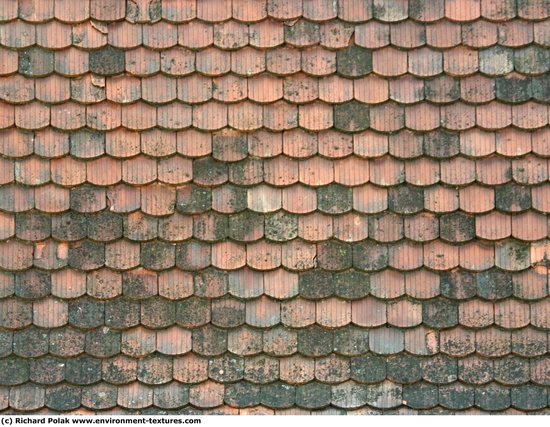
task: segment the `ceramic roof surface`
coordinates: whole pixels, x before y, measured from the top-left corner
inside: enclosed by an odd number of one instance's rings
[[[0,412],[5,413],[197,414],[548,413],[550,379],[549,337],[550,89],[550,3],[546,0],[54,0],[0,0]]]

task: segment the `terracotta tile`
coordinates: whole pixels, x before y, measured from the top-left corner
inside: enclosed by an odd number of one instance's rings
[[[512,109],[512,123],[516,126],[523,129],[533,129],[542,127],[548,124],[548,114],[547,109],[542,105],[530,102],[522,105],[514,106]]]
[[[12,48],[24,48],[35,44],[35,35],[34,26],[26,22],[19,20],[15,20],[3,26],[2,30],[0,30],[0,44]]]
[[[544,6],[544,2],[538,0],[528,2],[520,2],[518,5],[518,16],[527,19],[540,19],[537,17],[548,17],[548,12]]]
[[[389,95],[391,99],[400,103],[410,104],[424,99],[424,82],[409,75],[407,75],[398,79],[390,81],[389,88]],[[387,94],[384,95],[387,99]]]
[[[262,0],[255,2],[250,3],[244,0],[235,0],[232,5],[232,17],[242,22],[258,21],[266,17],[267,15],[266,1]]]
[[[158,279],[158,291],[160,296],[170,299],[181,299],[190,296],[193,292],[193,283],[191,274],[187,272],[183,272],[176,269],[171,270],[160,273]]]
[[[177,132],[177,149],[178,153],[191,157],[199,157],[210,154],[212,151],[212,136],[208,133],[200,132],[194,129],[190,129],[188,130]]]
[[[369,180],[369,161],[353,156],[348,157],[334,162],[334,176],[337,183],[350,186],[355,186],[363,184]]]
[[[460,257],[460,265],[469,270],[474,270],[478,271],[487,269],[493,267],[494,263],[494,249],[492,245],[487,245],[480,243],[471,243],[461,247],[459,255]]]
[[[178,28],[174,25],[163,21],[148,25],[143,26],[143,44],[148,47],[155,49],[164,49],[172,47],[178,43]]]
[[[231,242],[221,242],[213,245],[212,250],[212,264],[217,267],[224,269],[236,269],[245,265],[246,261],[246,252],[245,247]]]
[[[414,298],[423,299],[428,299],[439,295],[440,289],[440,277],[436,274],[426,270],[417,270],[417,271],[405,274],[405,286],[407,295],[408,295]]]
[[[259,270],[268,270],[276,268],[281,265],[281,245],[265,242],[260,242],[247,245],[247,263],[249,267]]]
[[[308,215],[299,217],[298,220],[298,234],[304,239],[310,241],[319,241],[329,239],[332,235],[332,218],[328,216],[318,213],[313,213]]]
[[[441,331],[440,340],[441,351],[452,356],[465,356],[474,352],[475,350],[475,332],[458,327],[450,330]]]
[[[291,213],[302,214],[313,212],[317,207],[317,195],[314,189],[309,188],[302,185],[293,185],[295,186],[288,187],[282,190],[281,200],[283,209]]]
[[[108,40],[110,45],[121,48],[135,48],[141,45],[143,40],[143,27],[140,25],[136,25],[126,21],[120,21],[109,24]]]
[[[377,187],[373,185],[368,184],[363,186],[354,188],[353,191],[353,203],[354,209],[364,213],[374,213],[384,211],[387,207],[387,189]]]
[[[45,405],[45,390],[43,387],[29,384],[30,385],[21,385],[16,387],[12,387],[9,394],[10,408],[21,411],[36,411]]]
[[[224,49],[237,49],[246,46],[249,41],[248,28],[246,25],[233,20],[222,23],[218,23],[214,25],[214,44],[218,47]]]
[[[407,73],[407,53],[403,51],[400,51],[391,47],[387,47],[382,49],[378,50],[373,53],[373,71],[378,74],[389,77],[398,76]],[[420,71],[421,70],[414,70],[420,72]]]
[[[292,270],[306,270],[314,267],[316,254],[316,246],[299,240],[295,240],[282,246],[282,265]]]
[[[460,207],[467,212],[475,212],[477,213],[486,212],[494,208],[494,190],[476,185],[471,185],[460,190]]]
[[[135,130],[142,130],[151,128],[156,125],[156,108],[144,103],[138,101],[137,103],[122,107],[122,125],[128,129]]]
[[[376,297],[385,299],[396,298],[404,294],[405,292],[404,274],[399,272],[387,269],[383,271],[373,274],[371,280],[371,293]]]
[[[457,103],[450,106],[445,106],[441,108],[441,115],[442,125],[448,129],[455,130],[465,130],[471,128],[475,125],[475,108],[465,104]]]
[[[231,69],[234,73],[245,76],[251,76],[260,73],[266,69],[266,54],[262,51],[254,49],[250,47],[247,47],[231,52]],[[272,67],[276,65],[271,62]],[[296,59],[299,61],[299,57]],[[298,70],[299,68],[299,63],[298,64]]]
[[[434,242],[426,244],[424,248],[424,261],[426,266],[438,270],[447,270],[458,266],[459,259],[458,248],[435,240]]]
[[[49,161],[38,157],[33,156],[25,159],[17,161],[15,164],[15,178],[17,182],[24,184],[33,186],[43,184],[50,180],[49,168],[50,169]]]
[[[431,355],[437,353],[439,350],[439,332],[422,326],[421,326],[405,331],[405,348],[413,354],[424,355]]]
[[[169,75],[178,76],[188,75],[195,70],[195,53],[184,48],[177,47],[170,49],[161,52],[161,70]]]
[[[423,186],[433,184],[439,182],[440,176],[440,163],[427,158],[421,158],[421,159],[410,161],[405,163],[405,176],[408,183],[419,186]]]
[[[325,76],[336,72],[337,64],[337,58],[336,53],[326,50],[320,47],[312,47],[302,51],[302,70],[306,73],[316,76]]]
[[[520,334],[516,331],[512,333],[512,350],[517,354],[525,356],[543,355],[546,350],[546,345],[544,333],[531,327],[525,328]]]
[[[248,327],[241,327],[241,328],[232,330],[229,332],[228,341],[228,350],[235,354],[246,356],[254,355],[261,352],[262,340],[262,332]],[[249,361],[248,357],[245,361]]]
[[[299,72],[301,68],[301,56],[299,50],[286,47],[281,47],[279,48],[271,49],[266,54],[265,65],[262,66],[261,60],[255,68],[260,71],[267,65],[267,70],[277,75],[290,75]],[[257,65],[259,60],[255,54],[256,57],[253,63]]]
[[[518,47],[529,44],[533,41],[534,33],[533,24],[529,22],[515,21],[505,22],[498,25],[498,39],[500,43],[505,46]]]
[[[509,332],[508,332],[493,328],[489,328],[481,331],[476,331],[476,349],[479,354],[492,357],[501,356],[509,353],[511,345],[511,337]]]
[[[548,328],[549,321],[548,320],[549,305],[547,300],[542,300],[536,303],[531,304],[530,308],[531,318],[531,324],[537,327],[542,328]]]
[[[207,48],[196,53],[196,70],[208,76],[213,76],[225,74],[230,70],[230,54],[231,53],[214,48]]]
[[[493,0],[481,0],[481,13],[483,17],[493,20],[504,20],[509,19],[515,17],[516,13],[516,6],[514,2],[508,0],[504,2],[497,1]]]
[[[428,131],[439,127],[440,121],[440,114],[439,107],[424,103],[413,106],[409,106],[405,108],[405,126],[409,129],[421,131]]]
[[[39,46],[52,49],[60,49],[68,47],[72,44],[72,36],[70,27],[57,21],[50,21],[50,22],[36,26],[36,41]]]
[[[550,193],[550,187],[545,185],[545,186],[536,187],[532,189],[533,199],[533,207],[538,210],[542,212],[550,212],[550,204],[547,197]]]
[[[426,43],[430,46],[438,48],[451,48],[461,44],[461,25],[448,21],[440,21],[434,24],[426,26]]]
[[[436,51],[425,48],[419,48],[408,53],[408,71],[414,75],[424,77],[433,76],[439,74],[443,71],[443,55]]]
[[[548,235],[547,225],[547,221],[544,216],[531,211],[529,211],[522,214],[513,216],[511,221],[512,225],[512,235],[517,238],[528,241],[542,239]]]
[[[548,46],[548,38],[547,33],[548,23],[545,21],[541,21],[533,24],[534,41],[542,45]]]
[[[193,126],[205,130],[214,130],[219,129],[227,125],[227,107],[224,105],[216,103],[209,103],[194,107],[193,114]]]
[[[494,323],[494,309],[492,303],[476,300],[473,300],[459,304],[459,318],[460,324],[468,327],[479,328],[485,327]]]
[[[274,326],[280,322],[280,303],[274,301],[267,297],[264,296],[259,299],[252,301],[246,303],[246,323],[252,326],[264,328]]]

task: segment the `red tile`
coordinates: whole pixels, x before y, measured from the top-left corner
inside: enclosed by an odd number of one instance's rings
[[[266,55],[261,51],[250,47],[247,47],[231,52],[231,70],[239,75],[250,76],[263,72],[266,68]]]
[[[353,0],[342,0],[338,2],[338,14],[339,18],[345,21],[352,22],[359,22],[366,21],[372,18],[372,2],[360,2],[358,3]]]
[[[137,381],[127,385],[118,386],[117,404],[125,408],[134,409],[141,409],[153,405],[153,389]]]
[[[23,270],[32,266],[33,254],[33,245],[26,245],[18,241],[7,241],[0,243],[0,247],[2,248],[0,259],[0,267],[8,271]]]
[[[120,105],[109,102],[104,102],[86,107],[86,125],[90,128],[103,131],[115,129],[121,125],[121,109]]]
[[[477,271],[486,270],[494,266],[494,249],[493,245],[489,245],[482,243],[472,242],[464,245],[459,248],[460,265],[464,268]]]
[[[247,265],[252,268],[258,270],[271,270],[280,266],[281,264],[281,245],[262,241],[252,244],[248,244],[246,249],[247,253]]]
[[[139,243],[134,243],[124,240],[120,240],[106,245],[105,256],[106,260],[104,265],[117,270],[127,270],[133,268],[138,267],[140,263],[140,247]]]
[[[51,125],[56,128],[64,130],[75,130],[85,126],[86,120],[85,107],[80,105],[68,102],[61,105],[51,107]]]
[[[106,156],[87,162],[86,165],[86,171],[87,181],[93,184],[104,186],[118,183],[122,178],[122,173],[121,162]]]
[[[128,129],[137,130],[142,130],[151,128],[156,125],[156,108],[142,102],[135,102],[137,103],[122,107],[122,125]]]
[[[368,297],[361,300],[355,301],[352,302],[352,322],[360,326],[369,327],[382,325],[386,323],[386,305],[382,302],[372,297]]]
[[[509,332],[508,332],[493,328],[489,328],[481,331],[476,332],[476,351],[483,356],[496,357],[505,355],[510,352],[511,342],[511,337]]]
[[[405,163],[405,176],[408,183],[419,186],[425,186],[439,182],[440,176],[440,167],[439,162],[426,158],[416,159]]]
[[[461,25],[445,20],[426,26],[426,41],[429,46],[440,48],[450,48],[461,44],[462,39],[461,34]]]
[[[458,247],[454,246],[439,241],[435,241],[424,245],[424,261],[425,265],[436,270],[448,270],[457,266],[458,266],[459,260]]]
[[[114,2],[111,0],[99,0],[90,5],[90,17],[100,20],[119,20],[124,18],[126,13],[126,5],[118,2]]]
[[[417,303],[406,300],[400,300],[400,301],[387,305],[387,311],[388,323],[394,326],[401,327],[410,327],[419,325],[422,321],[422,305]]]
[[[141,91],[143,100],[156,104],[169,102],[175,100],[177,95],[176,80],[159,74],[158,75],[141,80],[142,84],[142,89]]]
[[[281,101],[264,107],[264,126],[271,130],[283,130],[295,128],[298,124],[298,108],[285,102]]]
[[[190,76],[178,79],[178,99],[186,103],[197,103],[207,101],[212,98],[212,80],[198,74],[194,74]]]
[[[317,153],[318,146],[317,139],[317,134],[313,133],[309,133],[301,129],[297,129],[283,133],[283,152],[291,157],[298,158],[302,158],[309,157]]]
[[[174,48],[162,51],[161,56],[161,70],[167,74],[175,76],[183,76],[192,73],[195,69],[195,52],[179,47]]]
[[[35,44],[35,35],[34,26],[21,20],[18,20],[5,24],[0,33],[0,44],[12,48],[23,48]]]
[[[226,126],[228,118],[227,115],[227,106],[217,103],[207,103],[193,108],[193,126],[205,130],[215,130],[220,129]]]
[[[512,21],[510,22],[505,22],[498,25],[498,40],[501,45],[513,47],[518,47],[529,44],[533,41],[534,33],[533,24],[529,22],[517,21]]]
[[[378,298],[387,299],[397,298],[405,293],[405,282],[403,273],[388,269],[373,274],[371,280],[371,294]]]
[[[313,360],[300,355],[296,355],[291,357],[280,359],[280,379],[291,384],[304,384],[314,379],[315,371],[315,364]]]
[[[390,36],[392,45],[404,48],[415,48],[425,44],[425,27],[412,21],[405,21],[398,24],[392,24]]]
[[[423,264],[423,257],[422,246],[420,245],[408,242],[399,243],[390,247],[389,254],[389,265],[400,270],[412,270],[422,266]]]
[[[491,20],[497,21],[510,19],[516,16],[516,5],[512,2],[503,2],[499,0],[481,0],[481,12],[482,16]]]
[[[354,26],[344,25],[338,21],[329,21],[320,26],[321,45],[325,47],[333,49],[344,48],[350,45],[349,44],[354,32]]]
[[[387,208],[388,204],[387,195],[387,189],[378,187],[373,185],[368,184],[361,187],[357,187],[353,189],[353,206],[357,211],[365,213],[375,213],[383,211]]]
[[[228,125],[233,128],[243,131],[249,131],[258,129],[263,126],[263,108],[257,104],[245,101],[241,103],[228,106]]]
[[[441,117],[442,125],[448,129],[455,130],[465,130],[475,126],[475,107],[465,104],[459,102],[451,105],[441,107]]]
[[[154,130],[146,131],[141,133],[141,151],[145,154],[152,157],[165,157],[176,153],[176,135],[172,132],[166,132],[155,129]]]
[[[0,212],[0,239],[5,240],[15,235],[15,216],[12,214]]]
[[[69,80],[56,75],[54,75],[42,79],[38,79],[35,81],[36,89],[36,98],[41,101],[48,103],[58,103],[66,101],[70,99],[70,84]]]
[[[15,51],[8,50],[0,47],[0,75],[6,75],[11,74],[17,72],[18,68],[18,53]]]
[[[324,49],[320,47],[312,47],[302,51],[302,69],[305,73],[316,76],[325,76],[336,72],[336,53]]]
[[[373,75],[354,81],[354,97],[359,101],[370,104],[377,104],[386,101],[389,97],[388,81]],[[371,109],[371,126],[374,118]]]
[[[246,46],[249,40],[248,35],[248,26],[233,20],[222,23],[218,23],[214,25],[214,44],[218,47],[224,49],[237,49]]]
[[[267,12],[266,1],[262,0],[253,2],[249,2],[245,0],[234,0],[232,4],[232,17],[240,21],[247,22],[252,22],[261,20],[267,16]]]
[[[164,49],[172,47],[178,43],[178,33],[176,25],[161,21],[153,24],[143,26],[143,44],[148,47],[155,49]]]
[[[248,93],[248,98],[259,103],[268,103],[276,101],[283,97],[283,85],[281,79],[266,74],[253,78],[248,81],[248,91],[249,92],[244,91],[244,97]]]
[[[126,52],[126,71],[132,74],[140,76],[145,76],[153,74],[160,70],[160,57],[159,53],[142,47],[140,47]]]
[[[548,179],[548,163],[534,156],[528,156],[521,159],[513,160],[512,163],[512,176],[517,182],[525,184],[534,184],[543,182]]]
[[[39,129],[48,126],[50,122],[50,107],[37,102],[33,102],[24,106],[15,106],[15,125],[24,129]]]
[[[342,78],[338,76],[331,76],[319,80],[319,99],[331,103],[340,103],[353,99],[353,82],[350,80]]]
[[[513,106],[512,109],[512,123],[516,126],[523,129],[531,129],[540,128],[548,124],[548,108],[544,105],[530,102],[525,104]]]
[[[159,273],[158,279],[158,291],[159,295],[168,299],[173,300],[185,298],[193,294],[193,277],[189,272],[185,272],[178,269],[174,269]],[[158,332],[157,335],[157,346],[159,342]],[[180,343],[186,342],[184,340]],[[184,336],[187,334],[181,334]]]
[[[192,178],[192,161],[188,159],[178,156],[174,156],[169,158],[160,160],[158,167],[158,179],[162,182],[169,184],[179,184],[190,181]]]
[[[538,210],[542,212],[546,212],[546,213],[550,212],[550,186],[546,185],[536,187],[532,189],[533,207]]]
[[[506,301],[499,302],[495,304],[495,324],[507,329],[512,329],[521,328],[528,325],[530,322],[530,314],[529,305],[516,300],[504,300]]]
[[[404,163],[394,159],[390,156],[385,156],[370,162],[370,181],[375,184],[383,186],[392,186],[404,182],[405,176],[405,170]]]
[[[502,184],[510,181],[512,173],[511,168],[511,162],[507,159],[497,156],[490,156],[492,157],[487,157],[481,160],[476,161],[477,180],[485,184],[493,185],[498,184]]]
[[[459,206],[459,195],[458,190],[452,188],[441,186],[436,186],[428,188],[424,192],[424,208],[433,212],[451,212],[457,210]]]
[[[178,34],[179,38],[178,41],[180,45],[194,49],[203,48],[213,44],[213,26],[199,21],[194,20],[178,27]]]
[[[494,309],[492,303],[478,300],[471,300],[466,302],[460,303],[458,311],[460,324],[464,326],[476,328],[481,328],[494,324]]]
[[[441,351],[449,355],[461,357],[462,356],[466,356],[475,352],[475,332],[458,327],[450,330],[441,331],[440,336],[440,341]]]
[[[282,265],[292,270],[306,270],[314,267],[316,254],[316,246],[299,240],[293,240],[293,241],[285,243],[282,248]]]
[[[381,23],[377,21],[370,21],[370,22],[357,26],[355,30],[355,43],[361,47],[370,48],[380,48],[389,45],[390,41],[390,29],[389,25]]]
[[[216,48],[207,48],[196,53],[196,70],[208,76],[213,76],[225,74],[230,71],[230,53]]]
[[[512,108],[507,105],[495,102],[476,107],[476,120],[478,125],[482,128],[490,130],[504,128],[508,126],[512,123]]]
[[[425,103],[414,105],[415,106],[409,106],[405,108],[405,126],[410,129],[421,131],[430,131],[440,126],[440,112],[439,107]]]
[[[157,107],[157,123],[159,127],[174,130],[182,129],[190,126],[192,122],[192,107],[181,103],[174,102],[170,104]]]
[[[222,0],[215,0],[204,4],[201,2],[197,2],[197,17],[205,21],[215,22],[222,21],[230,18],[232,13],[231,7],[231,3],[226,2]]]
[[[321,186],[326,185],[334,181],[334,177],[333,162],[325,159],[319,156],[315,156],[299,162],[299,176],[300,182],[309,186]]]
[[[110,45],[126,49],[131,48],[135,48],[141,45],[143,40],[143,27],[140,25],[136,25],[127,21],[120,21],[109,24],[108,40]]]
[[[370,217],[370,237],[380,242],[390,242],[400,240],[403,236],[403,219],[397,215],[390,213],[386,213],[375,217]]]
[[[487,132],[475,129],[474,129],[460,133],[460,138],[461,152],[469,156],[476,157],[483,157],[495,152],[496,148],[496,142],[494,133]]]
[[[212,264],[217,268],[233,270],[244,266],[246,262],[246,249],[244,246],[230,242],[221,242],[213,245],[212,248]]]
[[[424,82],[421,80],[407,74],[406,76],[393,80],[389,82],[389,95],[391,99],[400,103],[410,104],[420,101],[424,99]],[[387,99],[387,94],[384,95]]]
[[[57,21],[50,21],[50,22],[36,26],[36,41],[39,46],[51,49],[60,49],[68,47],[72,44],[71,30],[70,26],[61,23]]]
[[[405,331],[405,349],[413,354],[420,355],[433,355],[439,351],[439,332],[430,329],[423,326],[418,327]]]
[[[285,186],[297,183],[299,178],[298,163],[297,161],[283,155],[270,159],[264,161],[264,180],[268,183],[277,186]]]
[[[369,161],[355,156],[351,156],[334,162],[334,178],[337,183],[349,186],[357,186],[366,183],[369,179]]]
[[[398,50],[392,47],[387,47],[375,51],[372,56],[373,64],[373,71],[378,74],[389,77],[398,76],[406,73],[408,61],[407,56],[407,52]]]
[[[460,76],[466,76],[475,73],[479,68],[479,63],[477,51],[463,46],[459,46],[444,52],[443,70],[451,75]],[[468,89],[474,94],[470,95],[470,99],[474,97],[475,92],[482,92],[482,87],[478,89],[476,86],[471,83],[462,89],[463,98],[466,98],[465,94]],[[469,81],[476,82],[484,78],[480,76],[476,76]],[[479,99],[479,95],[475,98]]]
[[[262,298],[247,302],[246,307],[246,323],[252,326],[263,328],[274,326],[280,322],[280,304],[265,296],[260,297]]]
[[[176,189],[159,183],[157,184],[151,184],[141,188],[141,203],[143,212],[152,215],[158,216],[172,214],[176,203]]]
[[[277,268],[279,269],[264,273],[264,286],[265,294],[277,299],[288,299],[297,295],[299,291],[299,278],[298,274],[288,272],[288,271],[282,268]]]
[[[531,211],[529,211],[522,214],[512,217],[512,235],[520,240],[531,241],[541,239],[548,236],[548,226],[546,217]]]
[[[250,155],[258,157],[271,157],[276,156],[282,153],[282,133],[275,133],[264,131],[260,131],[249,135],[248,142]]]
[[[74,26],[72,34],[73,38],[73,45],[86,49],[95,49],[106,45],[108,28],[104,23],[96,22],[92,25],[91,21],[86,21]]]
[[[530,309],[531,324],[539,328],[548,328],[550,325],[549,315],[550,309],[550,305],[547,299],[530,305],[531,311]]]
[[[488,47],[497,43],[497,36],[498,28],[496,24],[482,20],[481,20],[464,25],[462,29],[462,36],[464,45],[476,48]]]
[[[406,294],[414,298],[421,299],[429,299],[438,296],[440,292],[440,275],[424,269],[421,269],[413,272],[406,273],[405,278],[405,286]]]
[[[332,235],[332,217],[319,213],[312,213],[312,214],[298,217],[298,235],[302,238],[309,241],[320,241],[329,239]]]
[[[157,179],[157,167],[155,160],[143,156],[139,156],[123,162],[122,165],[123,180],[127,183],[132,184],[144,184],[152,182]]]

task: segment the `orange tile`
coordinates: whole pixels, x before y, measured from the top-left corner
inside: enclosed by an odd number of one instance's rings
[[[163,184],[157,183],[159,184],[151,184],[141,188],[141,203],[143,212],[152,215],[158,216],[172,214],[176,203],[176,189],[172,187],[169,187]]]
[[[70,81],[62,77],[55,75],[35,80],[35,86],[36,98],[41,101],[48,103],[58,103],[66,101],[70,99]]]
[[[512,123],[517,127],[528,130],[542,127],[548,125],[548,109],[543,105],[537,103],[529,102],[525,104],[512,106]]]
[[[128,129],[137,130],[142,130],[151,128],[156,125],[156,108],[142,102],[135,102],[137,103],[122,107],[122,125]]]
[[[268,103],[276,101],[282,98],[283,94],[283,87],[282,80],[276,77],[268,75],[262,75],[248,80],[248,92],[245,91],[245,97],[247,92],[248,94],[248,98],[259,103]]]
[[[152,24],[143,26],[143,44],[148,47],[155,49],[164,49],[172,47],[178,43],[178,28],[174,25],[163,21]]]
[[[176,80],[159,74],[155,76],[141,79],[142,88],[141,89],[142,99],[151,103],[164,103],[172,101],[176,99],[177,93],[176,84]]]
[[[296,185],[282,189],[282,206],[286,211],[298,214],[303,214],[313,212],[317,207],[317,195],[314,189],[300,185]]]
[[[298,235],[305,240],[314,242],[326,240],[332,237],[333,232],[332,217],[317,212],[307,215],[298,217]]]
[[[249,2],[245,0],[234,0],[232,4],[232,17],[240,21],[248,22],[260,21],[267,16],[266,2],[263,0],[253,2]]]
[[[216,22],[223,21],[230,18],[232,13],[231,3],[226,2],[222,0],[214,0],[205,5],[201,2],[197,2],[197,17],[205,21]],[[200,407],[202,405],[197,405]]]
[[[398,79],[392,80],[389,83],[389,95],[391,99],[400,103],[410,104],[424,99],[424,82],[420,79],[418,79],[410,75],[406,75]],[[384,95],[387,100],[387,94],[384,94]]]
[[[400,270],[413,270],[422,266],[423,264],[423,254],[421,245],[408,242],[399,243],[390,247],[389,254],[389,265]]]
[[[231,70],[239,75],[248,76],[253,76],[266,70],[266,56],[264,52],[250,47],[246,47],[235,51],[231,51]]]
[[[548,236],[548,222],[545,216],[532,211],[527,211],[527,212],[517,215],[512,216],[511,221],[511,226],[512,236],[525,241],[532,241],[542,239]]]
[[[371,277],[371,292],[374,297],[385,299],[390,299],[399,297],[405,293],[405,282],[403,273],[388,269],[375,273]]]
[[[432,212],[451,212],[457,210],[459,206],[459,195],[458,191],[452,188],[440,186],[434,186],[426,189],[424,192],[424,208]]]
[[[413,272],[406,273],[405,278],[405,286],[406,294],[414,298],[421,299],[429,299],[439,295],[440,291],[440,275],[424,269],[420,269]]]
[[[495,257],[493,245],[475,242],[464,244],[459,250],[460,265],[464,268],[477,271],[486,270],[494,266],[494,259]]]
[[[212,102],[193,107],[193,126],[199,129],[208,130],[215,130],[220,129],[227,125],[228,116],[227,111],[227,106],[217,103]]]
[[[224,269],[233,270],[242,267],[246,264],[246,248],[242,245],[231,242],[220,242],[212,245],[212,264],[216,267]]]
[[[264,273],[264,286],[265,294],[277,299],[288,299],[297,295],[299,291],[299,278],[298,274],[288,272],[288,271],[282,268],[278,268],[275,270]],[[281,262],[282,260],[282,254],[281,256]]]
[[[410,129],[421,131],[430,131],[440,126],[440,114],[439,107],[429,104],[424,103],[411,106],[405,107],[405,126]]]
[[[252,326],[263,328],[274,326],[280,322],[280,314],[281,308],[279,303],[265,296],[260,297],[262,298],[247,302],[246,307],[246,323]]]
[[[257,104],[245,101],[241,103],[228,106],[228,125],[233,128],[243,131],[249,131],[258,129],[263,126],[263,108]]]
[[[355,43],[361,47],[370,48],[380,48],[389,45],[390,41],[390,29],[389,25],[376,21],[372,21],[356,26],[355,33]]]
[[[353,206],[357,211],[365,213],[375,213],[383,211],[387,208],[388,204],[387,195],[387,189],[368,184],[360,187],[355,187],[353,190]]]

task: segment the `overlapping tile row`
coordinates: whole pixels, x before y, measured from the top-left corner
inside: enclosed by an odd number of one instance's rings
[[[545,0],[292,0],[0,1],[0,408],[3,412],[296,414],[385,413],[548,413],[550,383],[548,270],[550,263],[549,7]]]

